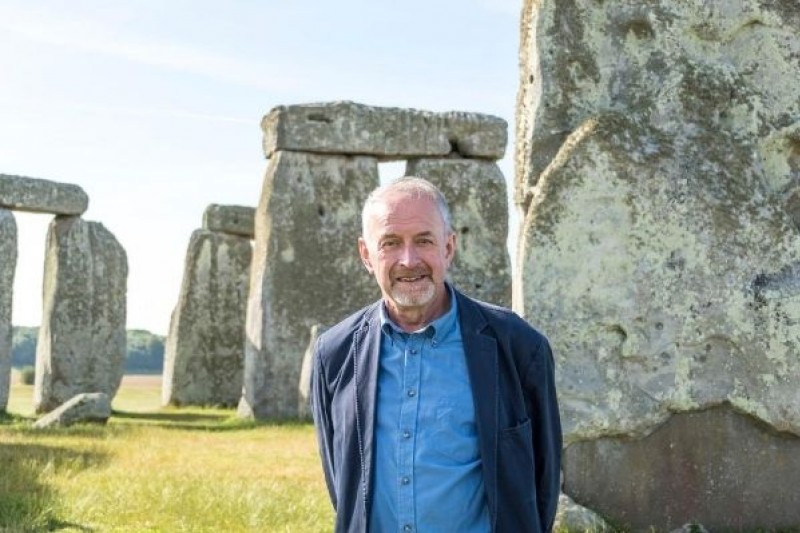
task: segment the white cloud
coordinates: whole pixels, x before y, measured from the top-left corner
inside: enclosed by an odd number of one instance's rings
[[[102,21],[79,17],[74,14],[65,19],[44,11],[0,5],[0,30],[36,42],[61,47],[65,47],[91,54],[111,56],[142,64],[155,66],[204,76],[221,81],[268,90],[290,90],[302,84],[296,76],[287,75],[287,69],[283,66],[279,69],[273,66],[179,43],[140,38],[133,35],[126,35],[122,28],[104,25]],[[275,72],[282,72],[276,77]]]

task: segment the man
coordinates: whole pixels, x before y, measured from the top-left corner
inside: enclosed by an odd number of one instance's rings
[[[376,278],[383,297],[322,334],[316,346],[312,384],[312,402],[326,482],[336,513],[336,532],[542,532],[551,530],[559,492],[561,433],[555,390],[552,354],[547,339],[510,311],[468,298],[444,280],[455,253],[456,241],[445,199],[437,188],[421,178],[406,177],[374,190],[368,198],[362,212],[363,235],[358,242],[360,256],[368,272]]]

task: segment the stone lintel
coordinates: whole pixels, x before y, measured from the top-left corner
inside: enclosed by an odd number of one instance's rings
[[[507,139],[507,122],[501,118],[489,115],[469,112],[450,112],[440,113],[410,109],[370,106],[348,101],[274,107],[262,120],[264,154],[268,159],[276,150],[282,150],[349,155],[370,155],[384,161],[405,159],[415,157],[458,155],[464,157],[497,160],[504,156]]]
[[[254,238],[254,230],[255,208],[246,206],[210,204],[206,209],[203,216],[203,229],[210,231],[223,233],[246,237],[251,239]]]
[[[58,215],[82,215],[88,208],[89,197],[79,185],[61,183],[42,179],[11,175],[0,174],[0,207],[4,207],[9,209],[37,213],[48,213]]]

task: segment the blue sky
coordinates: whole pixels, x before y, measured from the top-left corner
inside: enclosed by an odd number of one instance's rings
[[[276,105],[349,99],[371,105],[484,112],[507,119],[511,136],[518,78],[519,0],[414,0],[262,1],[133,0],[122,2],[83,0],[37,2],[0,0],[0,172],[78,184],[90,195],[90,206],[83,218],[102,222],[119,240],[129,254],[128,326],[166,334],[171,312],[177,300],[188,238],[201,224],[203,210],[210,203],[257,205],[266,163],[261,150],[260,118]],[[16,325],[37,325],[40,319],[43,254],[48,215],[17,214],[20,246],[16,275],[13,320]],[[513,145],[500,166],[511,181]],[[396,166],[383,169],[393,177],[403,171]]]

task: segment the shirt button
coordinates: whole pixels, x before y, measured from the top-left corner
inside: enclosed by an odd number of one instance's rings
[[[438,342],[435,340],[434,339],[431,343],[432,346],[435,347],[437,346]]]
[[[410,481],[409,477],[405,476],[401,478],[401,484],[406,485],[407,485],[411,482]]]
[[[410,349],[410,354],[415,355],[417,354],[417,350],[415,349]]]
[[[414,397],[416,395],[416,391],[414,389],[410,389],[407,391],[407,395],[410,397]]]
[[[409,524],[405,524],[403,527],[403,530],[407,532],[411,532],[413,530],[413,526]]]
[[[407,439],[411,437],[411,432],[408,430],[404,430],[402,434],[403,438]]]

